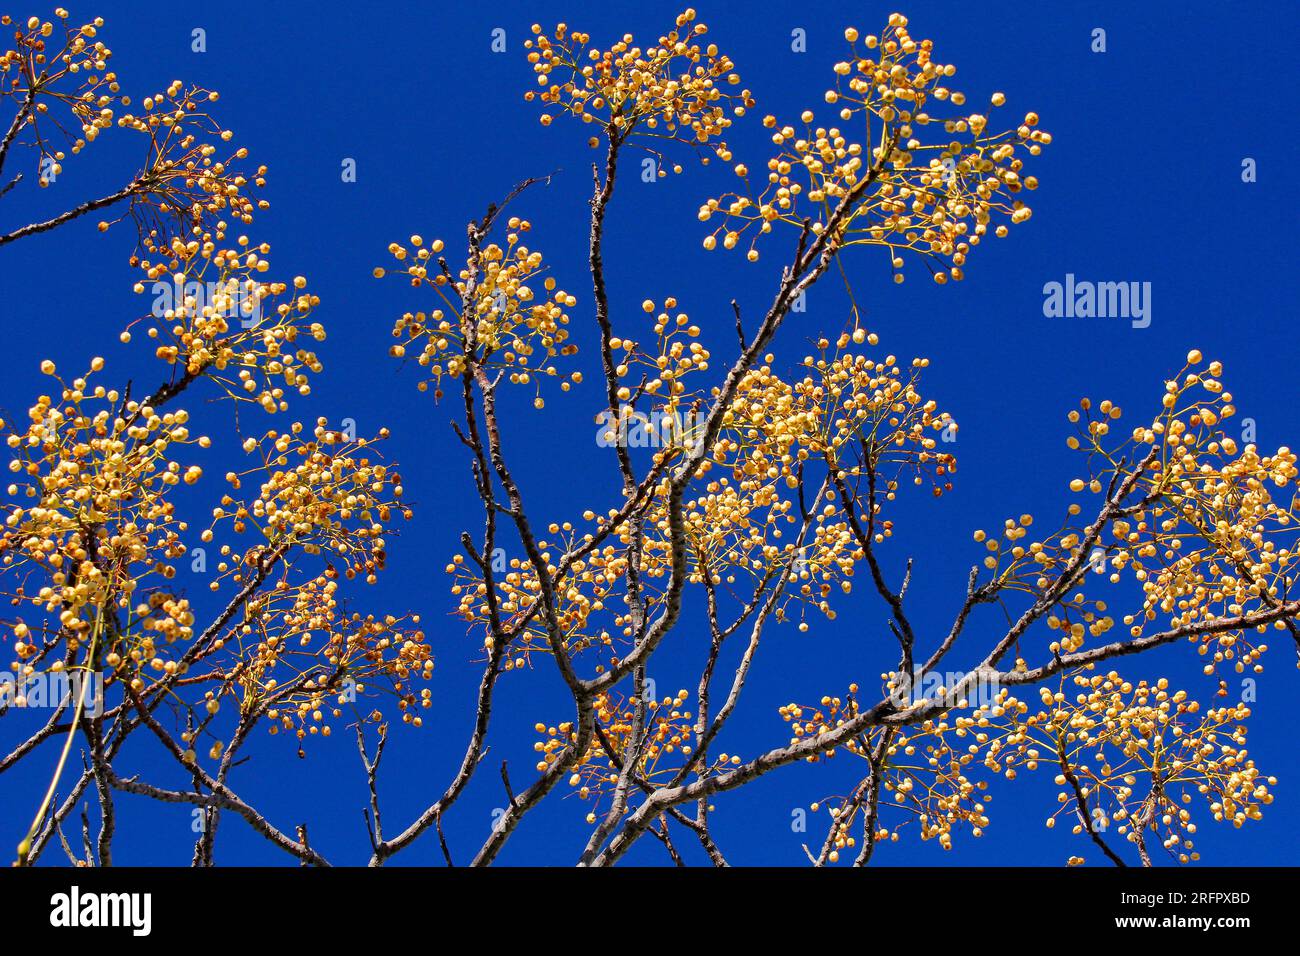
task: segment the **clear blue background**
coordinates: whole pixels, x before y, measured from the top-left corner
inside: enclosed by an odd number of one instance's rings
[[[961,422],[956,490],[940,501],[904,494],[886,559],[896,581],[906,555],[917,558],[909,607],[927,648],[948,625],[978,551],[969,533],[1025,511],[1055,521],[1077,468],[1064,444],[1066,411],[1083,395],[1112,398],[1139,418],[1156,408],[1163,380],[1194,346],[1227,364],[1226,381],[1265,449],[1300,441],[1295,344],[1295,7],[1284,3],[1043,3],[1014,5],[914,2],[904,7],[915,36],[933,38],[973,109],[1004,90],[1008,123],[1032,108],[1056,141],[1035,164],[1034,220],[974,252],[965,283],[936,288],[914,262],[906,285],[891,285],[879,254],[852,257],[858,298],[885,351],[932,358],[926,391]],[[293,417],[354,418],[363,434],[388,424],[417,515],[392,545],[390,567],[377,587],[352,591],[357,608],[422,612],[437,656],[433,708],[422,730],[395,729],[381,776],[385,823],[394,835],[443,789],[460,761],[470,726],[479,650],[451,609],[443,567],[462,530],[482,527],[464,454],[447,425],[455,410],[415,391],[413,374],[386,356],[393,318],[420,303],[402,283],[372,280],[388,243],[418,233],[460,249],[465,223],[522,177],[562,173],[518,202],[562,287],[575,292],[577,341],[591,344],[591,300],[585,257],[591,157],[584,128],[564,121],[544,130],[521,94],[534,83],[522,44],[533,21],[585,29],[599,46],[628,30],[647,43],[669,28],[678,7],[662,3],[272,3],[244,16],[227,4],[100,3],[76,16],[101,14],[124,88],[137,99],[179,77],[220,90],[219,116],[270,170],[268,213],[248,232],[270,242],[276,275],[306,274],[323,301],[325,374]],[[116,334],[150,304],[132,293],[125,227],[100,237],[91,218],[0,249],[0,311],[5,347],[0,409],[21,413],[48,384],[36,371],[45,356],[71,371],[101,353],[113,378],[152,385],[162,374],[144,338],[122,347]],[[651,184],[625,174],[610,214],[605,255],[616,327],[641,331],[640,300],[676,295],[714,347],[716,369],[732,357],[731,297],[753,318],[770,299],[782,258],[773,242],[762,264],[700,249],[699,202],[732,186],[728,171],[682,159],[686,174]],[[759,99],[756,113],[729,136],[737,158],[758,167],[771,148],[757,118],[819,107],[848,24],[877,33],[894,7],[829,0],[814,5],[702,1],[699,15]],[[748,757],[788,740],[776,706],[875,683],[894,655],[883,608],[860,588],[834,625],[771,630],[723,748]],[[307,821],[313,845],[334,862],[365,862],[364,782],[350,730],[311,741],[302,760],[291,738],[257,735],[232,783],[286,832]],[[616,500],[615,465],[588,423],[602,403],[594,348],[578,357],[589,384],[533,413],[524,389],[504,398],[507,449],[536,522],[565,519]],[[1294,863],[1299,819],[1295,652],[1274,636],[1251,725],[1250,754],[1280,781],[1263,821],[1234,832],[1197,809],[1204,860],[1224,864]],[[824,835],[824,813],[792,833],[792,811],[851,786],[861,766],[839,757],[828,765],[789,767],[716,802],[715,836],[733,863],[799,864]],[[993,784],[986,836],[959,835],[950,854],[908,835],[878,852],[876,864],[1061,864],[1073,852],[1102,863],[1087,841],[1042,827],[1057,794],[1047,771]],[[546,665],[501,681],[486,765],[444,823],[457,863],[470,859],[505,801],[497,769],[507,759],[517,788],[532,779],[534,722],[568,719],[563,688]],[[117,131],[68,163],[56,186],[39,194],[28,182],[0,202],[4,230],[116,188],[137,168],[139,143]],[[1153,324],[1139,331],[1120,319],[1044,319],[1042,285],[1070,272],[1081,279],[1152,282]],[[116,859],[121,864],[189,863],[190,811],[121,794]],[[525,820],[500,856],[506,864],[571,864],[585,839],[585,804],[557,792]],[[53,746],[0,779],[0,846],[18,842],[56,758]],[[838,332],[849,312],[833,277],[784,328],[780,357],[795,361],[818,332]],[[662,693],[694,686],[707,641],[694,622],[670,637],[651,670]],[[1215,686],[1187,644],[1121,662],[1128,677],[1170,676],[1208,702]],[[218,863],[283,864],[291,860],[227,814],[216,847]],[[118,769],[183,787],[183,777],[145,740],[128,748]],[[997,632],[997,611],[976,620],[959,646],[966,664]],[[441,865],[432,832],[393,862]],[[42,714],[10,714],[0,724],[6,744]],[[658,865],[667,857],[647,838],[628,859]],[[232,410],[215,404],[200,415],[218,435]],[[1094,27],[1107,30],[1107,52],[1089,51]],[[193,28],[206,29],[207,53],[190,52]],[[1241,182],[1244,157],[1258,162],[1258,183]],[[791,52],[793,29],[807,30],[807,53]],[[507,53],[490,51],[493,29],[506,30]],[[343,159],[356,159],[357,182],[341,182]],[[702,854],[684,832],[676,842],[696,862]]]

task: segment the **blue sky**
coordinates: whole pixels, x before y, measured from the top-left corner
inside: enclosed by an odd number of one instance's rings
[[[1065,447],[1066,413],[1083,394],[1146,413],[1191,347],[1224,361],[1228,386],[1265,449],[1300,442],[1295,324],[1293,84],[1279,67],[1296,54],[1295,12],[1280,3],[1036,3],[999,15],[987,4],[915,2],[903,7],[914,35],[932,38],[974,105],[1003,90],[1009,117],[1034,109],[1055,140],[1035,165],[1034,220],[974,252],[965,283],[934,286],[915,265],[906,284],[893,286],[879,256],[849,256],[858,301],[885,351],[932,359],[925,390],[961,423],[955,491],[941,500],[908,496],[884,556],[896,576],[908,554],[917,561],[909,605],[923,635],[947,626],[978,553],[969,533],[1023,512],[1058,516],[1077,465]],[[562,121],[545,130],[521,95],[533,82],[522,44],[533,21],[583,28],[599,46],[626,31],[647,42],[671,26],[676,4],[638,3],[319,3],[264,4],[255,17],[231,16],[229,5],[104,3],[71,15],[102,15],[123,87],[139,96],[180,77],[221,91],[220,118],[270,171],[265,212],[249,234],[270,242],[275,273],[308,275],[330,337],[319,351],[327,371],[293,415],[355,419],[362,434],[389,425],[416,515],[390,549],[390,567],[377,586],[354,593],[358,606],[423,613],[438,663],[424,729],[394,732],[380,781],[387,828],[400,829],[444,787],[462,757],[479,670],[477,646],[454,617],[443,567],[462,530],[482,525],[464,454],[448,426],[455,410],[415,391],[413,374],[386,356],[393,318],[416,305],[404,285],[370,278],[390,242],[418,233],[459,249],[465,223],[522,178],[560,171],[549,187],[531,190],[518,204],[561,285],[580,297],[572,316],[579,343],[593,328],[585,258],[591,155],[583,128]],[[90,219],[0,249],[0,319],[6,334],[0,410],[21,412],[46,385],[36,368],[47,356],[70,368],[99,353],[119,376],[152,383],[160,371],[144,344],[119,345],[117,332],[148,308],[133,293],[125,229],[98,236]],[[699,202],[732,187],[727,170],[682,159],[686,173],[649,184],[625,175],[610,212],[605,254],[613,313],[638,322],[640,301],[674,295],[729,361],[732,297],[752,316],[771,298],[781,256],[756,264],[700,249]],[[830,0],[814,5],[701,1],[698,12],[759,102],[728,138],[738,159],[761,164],[770,146],[757,118],[819,105],[849,24],[877,32],[895,7]],[[802,635],[787,627],[769,636],[723,749],[750,757],[788,739],[776,707],[875,681],[890,652],[884,608],[860,593],[833,623]],[[350,732],[313,742],[301,760],[289,738],[258,736],[235,780],[239,792],[287,831],[305,818],[315,847],[336,863],[365,861],[364,780]],[[593,443],[600,391],[588,385],[533,413],[523,392],[504,400],[507,446],[536,521],[562,520],[615,499],[612,454]],[[1294,742],[1295,654],[1275,640],[1251,722],[1250,755],[1281,782],[1263,820],[1236,832],[1203,819],[1198,848],[1212,864],[1277,864],[1295,861],[1300,761]],[[1044,824],[1057,790],[1043,771],[992,786],[991,825],[979,841],[961,835],[949,854],[910,835],[878,852],[875,864],[1057,864],[1092,847]],[[791,832],[792,810],[849,787],[858,768],[839,758],[827,765],[790,767],[716,803],[715,836],[734,863],[801,864],[801,842],[820,842],[822,814],[805,834]],[[507,759],[517,788],[530,779],[534,722],[568,719],[560,680],[542,667],[504,679],[487,763],[444,825],[458,863],[477,850],[504,798],[496,768]],[[18,188],[0,203],[5,230],[121,185],[136,157],[106,138],[43,192]],[[1072,273],[1081,280],[1151,282],[1151,326],[1140,329],[1121,319],[1043,317],[1043,285]],[[188,863],[192,843],[189,811],[121,796],[117,863]],[[500,859],[507,864],[570,864],[584,842],[586,805],[556,793],[518,828]],[[777,356],[792,363],[819,332],[838,332],[849,316],[843,289],[826,280],[784,330]],[[1,844],[16,844],[55,759],[52,752],[0,777]],[[663,692],[695,684],[706,636],[688,622],[659,654],[652,675]],[[1126,661],[1126,677],[1168,676],[1208,701],[1214,686],[1187,645]],[[218,863],[281,864],[289,859],[232,818],[218,837]],[[122,771],[184,783],[149,746],[128,748]],[[436,839],[428,835],[393,863],[440,864]],[[215,436],[233,413],[227,404],[198,411]],[[660,864],[663,850],[647,839],[628,860]],[[992,614],[970,628],[971,648],[995,634]],[[15,740],[25,714],[0,720],[0,741]],[[191,52],[192,29],[205,29],[207,53]],[[1106,30],[1106,52],[1091,52],[1093,29]],[[793,30],[806,30],[807,52],[790,49]],[[1244,159],[1255,160],[1257,182],[1242,182]],[[356,182],[341,179],[344,160],[356,160]],[[506,53],[490,49],[496,28],[505,31]],[[597,352],[587,347],[579,361],[594,374]]]

